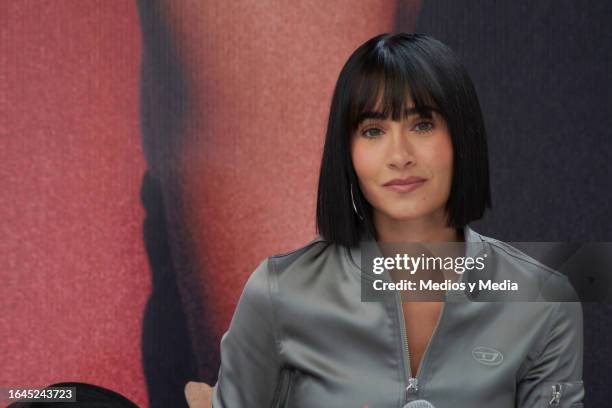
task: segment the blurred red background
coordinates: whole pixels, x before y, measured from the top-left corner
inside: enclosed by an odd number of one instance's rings
[[[143,309],[151,286],[142,233],[144,213],[138,197],[145,166],[139,129],[139,92],[141,33],[135,3],[116,1],[0,1],[0,127],[1,233],[0,248],[1,298],[0,386],[42,386],[61,381],[89,382],[116,390],[143,406],[148,403],[141,361],[141,337]]]
[[[218,366],[219,341],[228,324],[246,278],[264,257],[298,248],[315,236],[316,183],[331,93],[340,68],[352,51],[366,39],[393,28],[396,11],[394,3],[340,1],[326,8],[308,1],[289,4],[266,1],[236,5],[207,2],[66,0],[62,1],[4,1],[0,3],[1,64],[0,69],[0,178],[2,182],[0,230],[4,237],[0,242],[2,328],[0,386],[38,387],[61,381],[88,382],[115,390],[142,406],[169,406],[182,399],[182,386],[189,378],[214,383]],[[416,10],[419,1],[407,1]]]

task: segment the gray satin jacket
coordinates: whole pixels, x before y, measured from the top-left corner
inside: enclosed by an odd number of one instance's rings
[[[298,250],[265,258],[248,279],[228,329],[221,339],[221,363],[217,382],[213,389],[213,408],[272,407],[321,408],[400,408],[414,400],[427,400],[436,408],[582,407],[584,392],[582,377],[583,340],[582,311],[580,302],[448,302],[449,296],[465,296],[463,291],[448,291],[438,322],[423,356],[417,373],[411,372],[401,300],[370,302],[361,302],[361,247],[370,237],[363,234],[360,245],[349,248],[333,244],[318,237]],[[524,280],[543,280],[561,285],[569,285],[565,276],[546,267],[509,245],[478,233],[466,225],[464,229],[465,242],[480,242],[492,262],[511,266],[512,273]]]

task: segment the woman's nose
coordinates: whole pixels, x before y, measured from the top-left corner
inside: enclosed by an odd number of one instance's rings
[[[414,147],[409,138],[408,134],[399,130],[394,132],[389,139],[390,143],[388,153],[388,165],[393,168],[403,168],[409,166],[414,163],[415,160]]]

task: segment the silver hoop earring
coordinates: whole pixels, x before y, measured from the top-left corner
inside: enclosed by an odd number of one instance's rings
[[[361,221],[363,218],[359,213],[356,207],[354,200],[352,186],[352,182],[350,185],[350,192],[352,204],[353,208],[355,212]]]

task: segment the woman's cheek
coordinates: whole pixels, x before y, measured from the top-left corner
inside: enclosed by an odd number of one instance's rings
[[[368,185],[375,176],[377,166],[375,156],[372,152],[360,143],[356,142],[353,148],[352,161],[353,159],[353,165],[358,178],[360,180],[360,184],[364,183]]]

